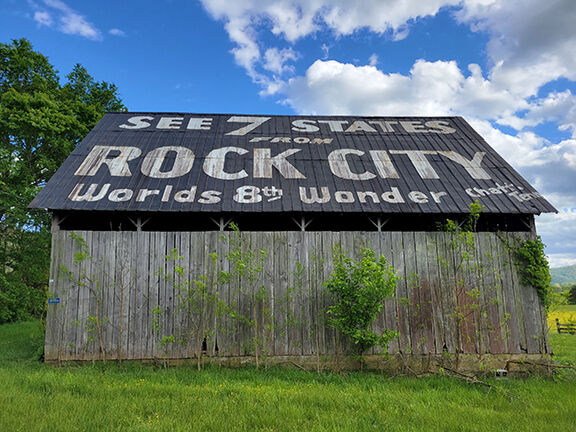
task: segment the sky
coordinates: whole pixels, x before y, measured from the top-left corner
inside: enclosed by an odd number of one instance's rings
[[[552,267],[576,264],[576,26],[576,0],[305,0],[97,0],[0,0],[0,43],[10,43],[11,39],[28,38],[36,51],[44,53],[64,78],[78,62],[97,80],[115,83],[125,105],[132,111],[208,113],[407,116],[462,116],[516,169],[558,209],[558,213],[536,216],[537,230],[542,237]]]

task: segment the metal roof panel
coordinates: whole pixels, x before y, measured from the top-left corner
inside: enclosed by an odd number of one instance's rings
[[[557,211],[542,197],[460,117],[276,116],[264,115],[164,113],[108,113],[77,147],[29,206],[59,210],[193,212],[338,212],[450,214],[468,212],[470,203],[477,199],[488,213],[517,213],[535,214]],[[326,202],[309,202],[314,187],[319,198],[327,190]],[[306,191],[309,200],[301,198],[300,187]],[[255,149],[269,149],[257,151],[261,157],[255,161]],[[443,195],[438,202],[432,193]],[[196,194],[186,192],[196,188]]]

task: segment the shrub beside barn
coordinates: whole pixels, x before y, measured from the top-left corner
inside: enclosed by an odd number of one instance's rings
[[[523,285],[513,250],[527,240],[535,239],[534,215],[555,210],[460,117],[417,118],[375,117],[264,116],[163,113],[110,113],[89,133],[30,205],[48,209],[53,215],[53,246],[46,335],[45,361],[120,359],[173,361],[191,359],[228,364],[255,363],[287,363],[320,368],[350,366],[348,342],[326,324],[325,311],[331,302],[322,285],[332,271],[334,249],[358,258],[365,247],[385,256],[399,277],[394,298],[389,299],[374,323],[374,330],[392,329],[398,332],[385,356],[380,348],[371,350],[366,357],[370,367],[392,370],[429,370],[441,364],[467,369],[504,366],[507,359],[540,359],[549,354],[544,307],[535,287]],[[472,234],[462,233],[474,201],[483,207]],[[446,220],[455,222],[447,233]]]

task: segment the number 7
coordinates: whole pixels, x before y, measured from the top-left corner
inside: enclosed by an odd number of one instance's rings
[[[226,133],[226,135],[231,135],[242,136],[247,134],[255,129],[270,119],[270,117],[257,117],[237,116],[233,116],[228,119],[228,122],[244,122],[250,124],[240,128]]]

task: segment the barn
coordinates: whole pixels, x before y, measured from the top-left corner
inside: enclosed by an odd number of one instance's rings
[[[327,368],[355,367],[348,341],[327,324],[325,312],[331,301],[323,286],[332,271],[335,249],[357,259],[366,247],[386,257],[398,276],[396,291],[374,323],[374,330],[392,329],[398,333],[386,352],[376,347],[364,356],[369,368],[420,371],[449,365],[463,371],[503,367],[508,360],[549,358],[545,310],[536,289],[524,283],[514,250],[528,240],[535,240],[534,214],[557,211],[460,117],[410,117],[272,116],[170,113],[108,113],[80,144],[29,206],[50,210],[53,219],[51,269],[46,330],[45,361],[138,360],[227,364],[295,364],[302,367]],[[473,202],[483,207],[473,233],[461,236]],[[447,232],[446,220],[454,221]]]

